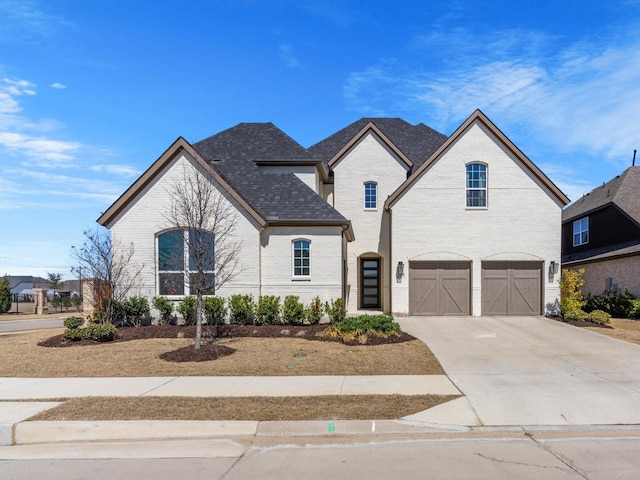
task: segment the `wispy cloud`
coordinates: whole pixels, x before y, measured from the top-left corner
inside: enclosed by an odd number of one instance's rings
[[[7,152],[27,157],[29,164],[40,167],[47,168],[61,168],[73,166],[74,153],[80,148],[80,144],[76,142],[63,141],[31,136],[19,133],[9,132],[0,132],[0,146],[5,148]]]
[[[131,178],[139,175],[141,171],[134,167],[123,165],[103,164],[101,165],[90,166],[90,170],[97,172],[113,174],[127,178]]]
[[[300,68],[304,68],[304,65],[299,61],[294,52],[293,46],[289,44],[280,44],[279,47],[279,57],[284,63],[287,67],[299,69]]]
[[[539,33],[518,31],[496,32],[482,36],[459,30],[444,36],[434,34],[416,39],[413,46],[414,53],[426,48],[438,50],[446,39],[448,56],[456,62],[445,61],[435,69],[410,69],[399,59],[387,59],[349,76],[343,88],[344,96],[353,109],[364,114],[403,115],[428,121],[434,128],[449,133],[477,108],[481,108],[501,125],[508,125],[510,132],[522,131],[555,146],[556,153],[579,152],[600,157],[621,167],[640,142],[640,36],[627,33],[623,36],[558,47],[554,40]],[[568,182],[569,190],[584,187],[574,182]]]
[[[58,28],[72,25],[63,16],[52,11],[50,4],[44,9],[42,3],[34,0],[0,0],[0,16],[3,20],[0,24],[0,39],[6,42],[37,42],[45,39],[49,39],[54,36]]]
[[[67,87],[67,85],[57,82],[55,82],[49,85],[51,88],[58,89],[66,89]]]

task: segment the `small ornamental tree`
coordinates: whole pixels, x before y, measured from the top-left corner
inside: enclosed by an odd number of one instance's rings
[[[560,304],[561,313],[564,315],[568,312],[582,310],[586,302],[583,297],[581,289],[584,285],[584,281],[582,277],[584,273],[584,269],[575,270],[567,269],[563,269],[561,274],[560,283],[560,293],[561,297]]]
[[[0,314],[6,313],[10,310],[11,306],[11,288],[6,274],[0,282]]]

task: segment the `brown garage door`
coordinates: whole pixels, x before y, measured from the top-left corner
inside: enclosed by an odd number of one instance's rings
[[[542,301],[542,262],[482,262],[482,315],[541,315]]]
[[[414,315],[470,315],[470,262],[410,262],[409,273],[409,314]]]

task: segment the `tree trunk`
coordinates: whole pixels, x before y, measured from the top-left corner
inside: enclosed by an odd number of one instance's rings
[[[203,298],[202,294],[199,290],[196,297],[197,298],[196,309],[196,328],[195,345],[194,347],[197,351],[201,346],[202,326],[203,312]]]

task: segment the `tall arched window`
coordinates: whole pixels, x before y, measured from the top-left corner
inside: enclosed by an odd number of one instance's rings
[[[364,208],[369,210],[373,210],[377,209],[377,182],[364,182]]]
[[[293,278],[303,278],[310,277],[310,241],[305,239],[299,239],[292,242],[292,253],[293,263],[292,268]]]
[[[157,236],[158,294],[163,295],[175,295],[196,294],[199,287],[203,294],[215,294],[215,243],[213,235],[209,232],[203,231],[177,229],[161,233]],[[198,276],[198,270],[203,272],[202,277]]]
[[[466,165],[466,206],[473,208],[487,208],[487,165],[480,163],[471,163]]]

